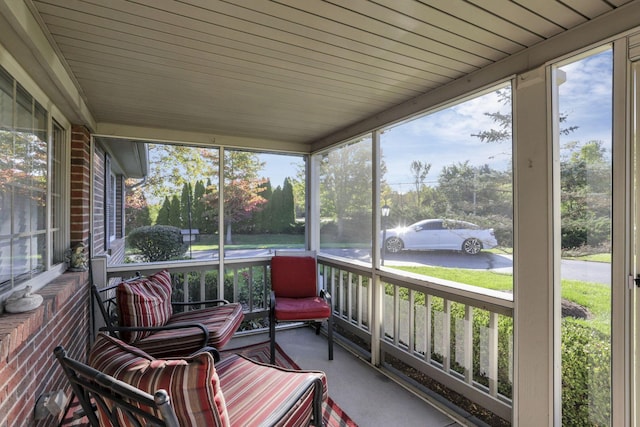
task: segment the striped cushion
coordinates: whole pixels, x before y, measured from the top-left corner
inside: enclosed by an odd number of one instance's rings
[[[320,392],[323,401],[327,400],[326,378],[324,372],[314,371],[295,371],[264,364],[247,359],[242,356],[234,354],[217,363],[216,367],[225,396],[230,423],[234,426],[253,426],[262,425],[285,426],[307,426],[312,418],[313,400],[315,394],[314,381],[320,379],[322,384]]]
[[[142,351],[117,339],[101,333],[97,338],[90,352],[89,365],[102,372],[151,394],[160,389],[166,390],[171,398],[171,404],[175,411],[181,426],[230,426],[224,397],[220,387],[220,383],[211,354],[204,352],[194,356],[182,359],[164,360],[155,359]],[[105,414],[99,411],[103,425],[110,425]],[[121,418],[122,426],[132,425],[130,421]]]
[[[166,324],[170,325],[180,323],[202,323],[209,331],[209,338],[208,345],[220,349],[229,342],[240,325],[244,317],[242,305],[237,302],[224,305],[179,313],[174,314]],[[197,351],[202,345],[202,336],[199,329],[177,329],[179,330],[160,331],[137,342],[136,346],[157,357],[177,357]]]
[[[167,269],[150,276],[131,282],[123,282],[118,285],[116,293],[120,326],[137,327],[151,327],[164,326],[172,315],[171,296],[171,278]],[[136,331],[134,332],[122,332],[121,336],[126,342],[133,343],[150,335],[150,331]]]

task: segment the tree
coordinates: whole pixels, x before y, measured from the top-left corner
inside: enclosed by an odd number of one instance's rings
[[[431,164],[427,163],[423,163],[419,160],[415,160],[411,162],[410,168],[414,181],[415,188],[417,201],[417,206],[419,210],[422,205],[421,195],[425,180],[431,168]]]
[[[610,241],[611,235],[611,200],[612,194],[610,161],[607,156],[607,152],[602,141],[593,140],[583,144],[575,141],[566,144],[562,147],[561,172],[561,206],[562,228],[562,248],[573,248],[586,245],[597,246]]]
[[[330,151],[322,157],[320,168],[320,178],[321,216],[334,218],[337,222],[337,239],[344,239],[345,222],[350,219],[355,219],[354,226],[358,223],[357,230],[353,230],[365,236],[370,234],[370,224],[372,176],[371,142],[367,139]],[[369,218],[369,223],[361,219]]]
[[[264,165],[255,154],[247,152],[229,150],[225,151],[224,168],[225,185],[224,190],[224,203],[225,210],[224,214],[226,234],[225,243],[232,244],[232,225],[251,217],[254,212],[260,209],[267,202],[260,194],[264,189],[263,184],[267,181],[258,177],[258,172]],[[219,192],[215,186],[210,186],[203,199],[207,207],[205,214],[210,214],[211,218],[218,218]]]
[[[180,200],[175,193],[171,199],[169,210],[169,218],[168,216],[169,225],[180,228],[182,223],[181,216],[181,207]]]
[[[499,143],[506,142],[511,142],[512,138],[512,115],[510,110],[508,113],[500,112],[485,113],[485,115],[491,118],[498,126],[497,128],[481,131],[476,134],[470,136],[478,137],[482,142],[495,142]],[[496,91],[499,101],[504,105],[511,106],[511,88],[505,88]],[[579,128],[576,126],[570,126],[559,129],[560,135],[567,135]],[[561,125],[567,121],[568,117],[567,113],[559,113],[559,121]]]
[[[185,184],[199,177],[216,176],[218,167],[218,149],[198,148],[165,144],[149,144],[149,173],[146,181],[145,188],[148,198],[158,199],[165,197],[171,197],[180,191]]]
[[[131,230],[143,226],[147,226],[151,225],[151,220],[149,208],[145,195],[141,188],[135,184],[135,180],[128,179],[125,184],[127,189],[126,193],[125,210],[126,229]]]
[[[162,206],[158,212],[158,215],[156,219],[156,224],[161,225],[169,225],[169,214],[171,203],[168,197],[165,197],[164,201],[162,205]]]
[[[193,228],[192,219],[193,199],[192,188],[190,183],[184,183],[180,199],[181,211],[181,229],[188,229]]]
[[[203,198],[206,190],[205,186],[202,180],[198,180],[194,187],[193,201],[192,212],[192,219],[193,227],[199,229],[201,233],[207,232],[207,226],[204,213],[206,208],[203,202]]]

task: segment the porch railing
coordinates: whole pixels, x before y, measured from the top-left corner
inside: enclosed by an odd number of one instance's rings
[[[336,326],[344,337],[373,363],[393,371],[410,372],[419,377],[425,376],[437,381],[507,420],[511,420],[511,402],[513,331],[513,303],[511,294],[475,288],[441,280],[428,281],[423,277],[402,275],[389,269],[373,270],[370,265],[347,262],[341,259],[318,256],[319,272],[322,285],[331,292]],[[127,278],[137,274],[148,275],[165,268],[171,272],[174,288],[174,298],[186,301],[208,298],[223,298],[244,304],[246,319],[254,324],[248,328],[265,327],[268,311],[270,284],[269,274],[270,256],[247,259],[225,259],[222,264],[217,260],[107,266],[106,259],[94,259],[94,279],[98,285],[106,284],[110,279]]]

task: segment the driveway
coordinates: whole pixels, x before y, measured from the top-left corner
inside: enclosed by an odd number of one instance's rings
[[[407,251],[394,254],[385,254],[384,265],[389,267],[396,266],[418,266],[422,265],[483,270],[488,270],[510,274],[513,270],[513,255],[484,252],[473,256],[454,251]],[[561,269],[562,278],[610,285],[611,281],[611,265],[607,263],[592,262],[571,260],[562,260]],[[323,249],[323,252],[336,256],[359,260],[363,262],[371,262],[370,250],[346,248],[348,249]],[[227,256],[235,257],[272,256],[272,251],[264,249],[248,249],[246,250],[233,250],[227,251]],[[209,251],[192,251],[193,259],[217,259],[218,253],[213,254]]]

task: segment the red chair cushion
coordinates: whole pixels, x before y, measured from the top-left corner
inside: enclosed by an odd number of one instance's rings
[[[212,355],[206,352],[181,359],[164,360],[156,359],[142,351],[117,339],[101,333],[97,337],[89,355],[89,365],[102,372],[153,395],[157,389],[166,389],[181,426],[230,426],[225,399],[221,390],[221,386]],[[104,425],[111,425],[106,418],[106,414],[99,410],[98,414]],[[121,426],[129,426],[133,425],[130,421],[121,416]]]
[[[221,350],[232,338],[244,318],[243,309],[241,303],[230,303],[219,306],[211,307],[173,314],[165,326],[183,323],[199,323],[205,326],[209,331],[209,338],[208,345]],[[197,351],[202,345],[202,336],[199,329],[177,329],[157,332],[136,342],[135,345],[155,357],[177,357]]]
[[[331,308],[325,300],[319,297],[299,298],[283,298],[277,297],[275,307],[275,318],[280,321],[293,321],[314,320],[325,319],[329,317],[331,313]]]
[[[311,297],[316,296],[318,292],[317,287],[317,278],[316,261],[314,257],[284,256],[274,256],[271,261],[271,285],[276,297],[294,298]]]
[[[151,327],[164,326],[172,316],[171,295],[171,278],[167,269],[150,276],[131,282],[121,282],[116,289],[116,299],[118,307],[119,325],[131,327]],[[149,331],[122,332],[122,338],[129,343],[133,343],[150,335]]]
[[[225,396],[230,424],[234,426],[250,427],[267,425],[282,426],[308,426],[312,415],[312,408],[313,398],[316,391],[311,382],[318,377],[322,383],[322,402],[327,400],[326,378],[324,373],[319,371],[298,371],[290,370],[249,360],[237,354],[232,354],[216,364],[216,367]]]

